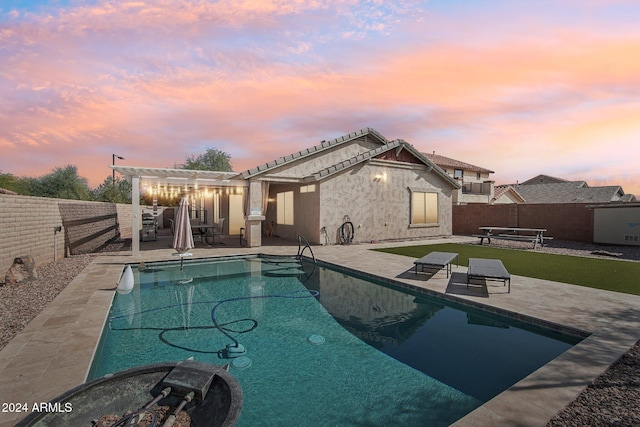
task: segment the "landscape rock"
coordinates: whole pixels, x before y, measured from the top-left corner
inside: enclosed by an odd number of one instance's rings
[[[19,283],[37,280],[38,277],[34,260],[32,256],[24,255],[14,259],[13,264],[6,273],[4,282],[8,285],[14,285]]]

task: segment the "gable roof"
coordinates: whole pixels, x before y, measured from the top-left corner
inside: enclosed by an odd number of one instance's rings
[[[509,185],[502,186],[494,186],[494,194],[492,202],[498,200],[502,195],[510,194],[510,199],[515,200],[520,203],[525,203],[526,201],[522,196],[513,186]]]
[[[541,184],[566,183],[570,181],[564,179],[543,174],[541,174],[518,184],[520,185]],[[580,181],[583,182],[585,181]]]
[[[387,139],[374,129],[368,127],[328,141],[323,141],[319,144],[286,156],[280,157],[272,161],[240,173],[245,179],[262,174],[275,168],[333,148],[358,138],[371,135],[382,144],[388,144]]]
[[[402,150],[406,150],[419,160],[423,164],[427,166],[429,171],[433,171],[455,187],[459,189],[461,185],[453,178],[432,162],[410,144],[401,139],[397,139],[377,148],[358,154],[358,155],[321,170],[311,175],[314,179],[319,180],[340,172],[363,162],[375,159],[383,154],[392,150],[396,150],[396,154]]]
[[[527,203],[605,203],[613,201],[619,201],[624,194],[620,186],[589,187],[584,181],[567,181],[563,182],[543,184],[525,184],[501,186],[496,186],[496,190],[505,187],[513,187]]]
[[[478,166],[474,165],[454,159],[437,154],[435,152],[431,153],[423,153],[426,157],[434,163],[442,168],[451,168],[458,169],[467,170],[475,172],[488,173],[494,173],[494,171]]]
[[[392,150],[396,150],[396,154],[405,149],[418,160],[418,164],[424,164],[429,170],[434,172],[455,188],[460,188],[460,184],[429,159],[422,153],[415,149],[412,145],[401,139],[390,141],[372,128],[365,128],[317,145],[290,155],[281,157],[275,160],[245,171],[240,174],[245,179],[255,177],[294,162],[337,147],[355,139],[365,136],[373,136],[380,146],[360,153],[356,155],[306,175],[297,178],[306,181],[321,180],[365,162],[370,161]]]
[[[17,195],[17,193],[7,189],[1,188],[0,189],[0,194],[15,195]]]

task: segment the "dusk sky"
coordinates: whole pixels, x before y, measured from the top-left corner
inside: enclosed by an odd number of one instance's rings
[[[71,163],[94,189],[112,173],[109,167],[114,153],[126,158],[116,163],[129,166],[170,167],[211,147],[228,153],[237,172],[362,128],[372,127],[390,140],[400,137],[424,152],[434,152],[492,170],[496,184],[512,183],[543,174],[600,185],[621,185],[625,192],[640,195],[640,0],[441,0],[437,1],[279,0],[214,1],[200,0],[1,0],[0,11],[0,172],[36,178]]]

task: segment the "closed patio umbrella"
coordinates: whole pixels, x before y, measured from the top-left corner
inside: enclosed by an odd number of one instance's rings
[[[186,197],[183,197],[180,202],[176,217],[173,246],[181,257],[189,255],[188,250],[194,248],[194,242],[190,222],[188,210],[188,202]],[[182,261],[181,263],[181,270],[182,268]]]

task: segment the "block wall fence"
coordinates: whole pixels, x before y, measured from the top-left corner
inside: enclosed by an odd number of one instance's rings
[[[61,258],[68,254],[87,253],[114,239],[124,239],[131,238],[132,230],[131,205],[97,202],[92,202],[14,195],[0,194],[0,280],[4,280],[4,275],[17,256],[32,255],[37,265],[45,264]],[[56,231],[56,227],[61,227],[60,232]]]
[[[561,240],[593,242],[594,212],[592,208],[587,208],[593,204],[573,203],[569,204],[506,204],[490,205],[474,204],[453,206],[453,235],[470,235],[479,233],[478,228],[484,226],[519,227],[524,228],[542,228],[547,229],[546,235]]]

